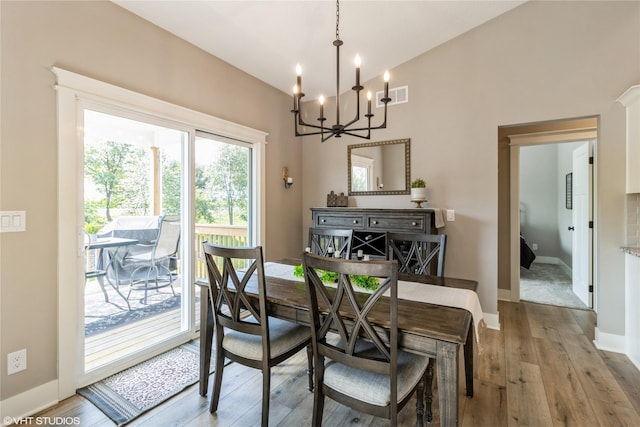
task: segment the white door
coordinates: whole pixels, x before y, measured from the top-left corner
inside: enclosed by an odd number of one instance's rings
[[[573,151],[572,191],[572,208],[573,228],[572,251],[572,273],[573,291],[587,307],[592,307],[592,293],[589,289],[591,281],[590,267],[592,234],[589,225],[591,217],[591,168],[589,162],[591,155],[591,142],[586,142],[581,146]]]

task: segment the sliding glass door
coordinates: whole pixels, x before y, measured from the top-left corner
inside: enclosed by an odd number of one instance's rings
[[[185,188],[188,165],[185,155],[190,133],[147,118],[121,112],[105,112],[87,108],[84,112],[84,230],[85,234],[84,335],[84,371],[91,371],[160,344],[190,330],[189,318],[192,311],[188,273],[189,251],[184,251],[181,237],[187,234],[190,215],[185,214],[186,199],[189,193]]]
[[[58,130],[58,333],[59,399],[74,395],[75,390],[198,337],[199,282],[207,278],[200,256],[202,240],[233,245],[259,245],[264,239],[264,190],[266,133],[54,67],[56,77]]]

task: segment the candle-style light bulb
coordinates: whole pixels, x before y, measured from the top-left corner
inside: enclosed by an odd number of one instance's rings
[[[371,105],[372,95],[371,91],[369,91],[367,92],[368,108],[368,113],[366,114],[371,114]]]
[[[359,55],[356,55],[354,60],[356,68],[355,73],[356,71],[355,80],[356,78],[355,85],[356,86],[360,86],[360,71],[361,59]]]
[[[325,100],[323,95],[320,95],[319,100],[320,105],[323,105],[324,101]]]
[[[297,77],[296,82],[299,92],[302,93],[302,85],[301,83],[302,69],[300,64],[297,64],[296,67],[296,75]]]
[[[323,113],[323,108],[324,100],[325,100],[323,95],[320,95],[319,99],[320,107],[320,119],[322,119],[324,118]]]
[[[388,71],[385,71],[383,78],[384,78],[384,98],[388,98],[388,88],[389,80],[390,76]]]
[[[294,111],[298,109],[297,102],[298,86],[297,84],[293,86],[293,109]]]
[[[355,61],[355,66],[359,68],[361,65],[361,58],[358,54],[355,56],[354,63]]]

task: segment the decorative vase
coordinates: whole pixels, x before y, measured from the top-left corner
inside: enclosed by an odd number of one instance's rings
[[[426,187],[419,187],[417,188],[411,188],[411,200],[414,201],[425,201],[426,199]]]

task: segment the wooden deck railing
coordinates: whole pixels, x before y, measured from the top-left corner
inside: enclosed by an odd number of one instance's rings
[[[236,247],[248,246],[248,227],[245,225],[224,225],[202,224],[197,224],[195,228],[196,242],[196,253],[197,255],[195,277],[196,280],[207,280],[207,272],[202,251],[202,243],[206,241],[213,244]],[[236,267],[244,267],[244,265],[236,265]]]
[[[207,280],[207,272],[202,251],[202,243],[206,241],[213,244],[236,247],[248,246],[248,227],[245,225],[224,225],[202,224],[196,224],[195,230],[196,260],[195,280]],[[89,271],[95,268],[97,251],[88,251],[86,261],[85,271]],[[236,265],[236,267],[243,267],[246,265]]]

